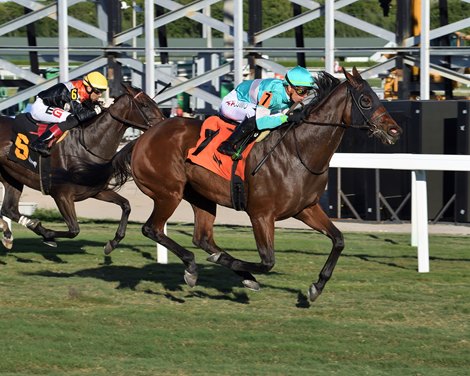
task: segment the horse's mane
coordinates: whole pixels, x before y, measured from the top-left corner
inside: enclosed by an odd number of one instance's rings
[[[320,71],[317,76],[316,81],[316,86],[314,89],[314,96],[312,100],[305,106],[304,113],[309,113],[321,102],[339,85],[341,81],[325,71]]]

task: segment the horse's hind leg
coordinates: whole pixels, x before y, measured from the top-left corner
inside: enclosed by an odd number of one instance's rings
[[[100,192],[92,198],[103,201],[113,203],[121,207],[122,212],[120,221],[115,236],[113,240],[108,241],[104,248],[104,253],[107,255],[111,253],[115,249],[119,243],[125,236],[128,220],[131,210],[130,206],[129,201],[117,193],[111,190],[105,190]]]
[[[7,222],[1,217],[0,218],[0,232],[1,232],[5,233],[2,239],[2,243],[6,249],[12,249],[13,245],[13,236],[10,228],[9,227]]]
[[[147,237],[164,246],[180,258],[186,267],[184,277],[185,282],[191,287],[194,287],[197,281],[197,266],[195,262],[194,254],[177,243],[166,235],[164,231],[165,224],[178,205],[181,200],[167,198],[165,201],[158,201],[154,199],[154,210],[149,218],[142,228],[142,233]]]
[[[344,247],[344,239],[340,230],[336,227],[325,213],[319,204],[306,208],[295,217],[313,229],[323,233],[331,239],[333,244],[331,251],[326,262],[319,275],[319,278],[317,282],[312,284],[309,290],[309,300],[314,301],[321,294],[325,285],[332,275],[334,269],[341,253]]]
[[[213,230],[216,210],[216,204],[212,202],[208,202],[203,209],[192,204],[195,217],[193,239],[193,244],[201,248],[211,255],[216,255],[224,251],[218,247],[214,240],[214,234]],[[234,272],[242,278],[243,285],[248,288],[257,291],[261,288],[260,287],[254,276],[250,273],[246,271],[238,271],[234,270]],[[208,261],[211,261],[210,257]]]
[[[75,238],[79,234],[80,230],[77,219],[74,202],[69,195],[62,194],[53,196],[53,198],[68,228],[68,231],[58,231],[46,228],[38,221],[34,227],[29,227],[37,234],[43,237],[43,243],[52,247],[57,247],[56,238]]]
[[[273,268],[275,263],[274,246],[274,218],[270,215],[266,215],[255,218],[251,216],[251,221],[258,251],[261,261],[257,263],[242,260],[234,258],[226,252],[221,252],[210,257],[208,260],[227,267],[235,271],[242,271],[254,273],[267,273]]]
[[[4,188],[4,195],[0,215],[6,217],[27,227],[34,231],[33,229],[39,221],[20,215],[18,208],[20,198],[22,193],[23,185],[18,182],[14,185],[10,184],[3,179],[2,180]],[[0,225],[0,229],[3,233],[2,243],[7,249],[11,249],[13,246],[13,236],[11,230],[8,226],[7,222],[1,219]]]

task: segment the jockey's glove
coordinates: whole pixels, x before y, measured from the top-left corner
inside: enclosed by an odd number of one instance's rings
[[[303,110],[295,110],[293,111],[287,115],[287,121],[289,122],[296,123],[296,124],[301,122],[302,121],[304,117],[302,111]]]
[[[102,111],[102,108],[98,105],[95,105],[94,110],[98,116]]]

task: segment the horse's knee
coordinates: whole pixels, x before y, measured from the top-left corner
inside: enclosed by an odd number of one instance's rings
[[[142,233],[144,236],[152,239],[152,234],[153,232],[150,226],[146,225],[145,225],[143,226],[142,227]]]
[[[345,245],[344,238],[342,234],[339,236],[334,238],[333,240],[334,248],[336,249],[340,252],[344,249]]]
[[[124,203],[121,206],[123,212],[128,216],[130,214],[131,210],[131,206],[129,202],[128,201]]]
[[[142,234],[147,237],[157,242],[160,242],[165,235],[163,231],[161,231],[159,232],[154,230],[153,227],[147,224],[145,224],[142,228]]]

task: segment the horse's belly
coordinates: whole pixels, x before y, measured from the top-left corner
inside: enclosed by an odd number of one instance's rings
[[[206,198],[223,206],[231,207],[230,182],[225,179],[202,167],[186,162],[186,173],[188,184],[189,182],[193,189]]]

